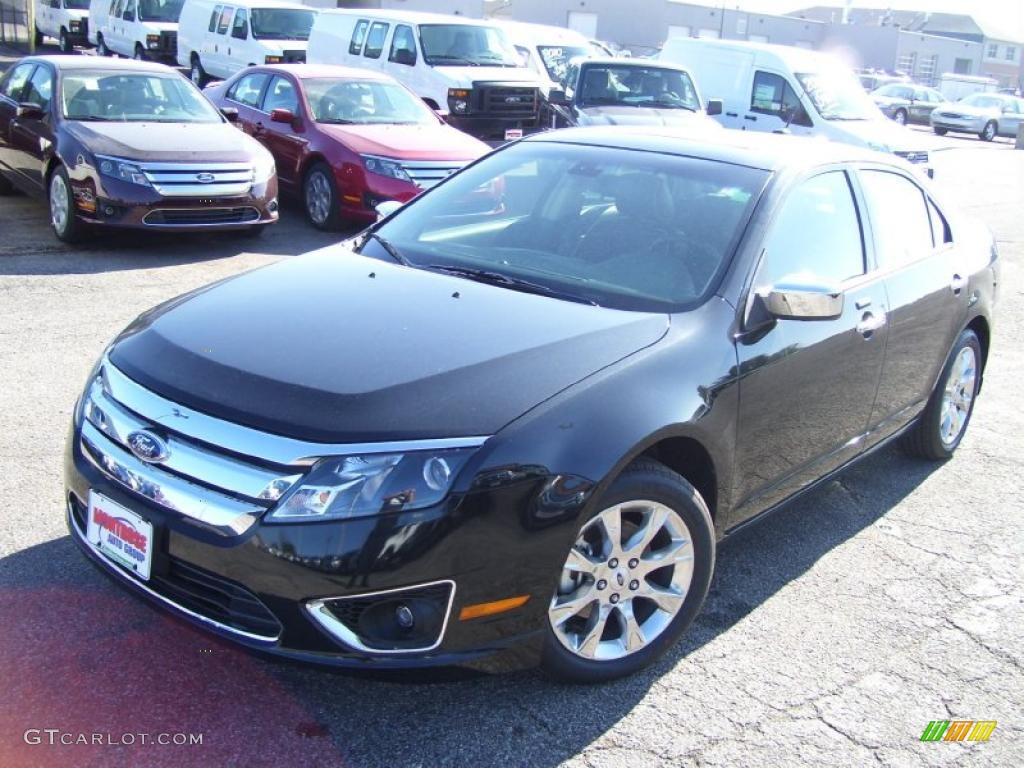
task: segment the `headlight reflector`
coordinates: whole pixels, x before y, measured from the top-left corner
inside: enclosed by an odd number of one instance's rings
[[[286,494],[266,518],[267,522],[291,522],[345,519],[420,508],[439,503],[446,497],[458,473],[476,449],[462,449],[362,455],[327,458],[320,461],[303,481]]]
[[[103,175],[112,178],[147,187],[152,186],[139,166],[135,163],[117,158],[96,155],[98,171]]]
[[[362,159],[367,170],[372,173],[405,181],[412,182],[411,178],[399,162],[386,158],[369,155],[361,155]]]

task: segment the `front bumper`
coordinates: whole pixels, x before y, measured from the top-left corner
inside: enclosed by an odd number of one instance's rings
[[[933,113],[930,119],[931,125],[935,128],[944,129],[948,131],[958,132],[979,133],[983,130],[987,121],[983,118],[955,118],[944,116],[938,116]]]
[[[226,535],[194,519],[166,509],[110,478],[83,449],[81,428],[72,427],[65,455],[67,523],[73,539],[95,565],[124,587],[181,618],[253,650],[300,661],[354,668],[398,668],[459,664],[498,672],[533,665],[538,658],[546,601],[557,566],[540,575],[521,569],[533,556],[523,551],[528,542],[509,535],[519,517],[516,513],[536,492],[536,480],[516,487],[491,489],[450,499],[436,507],[374,517],[323,523],[275,524],[258,520],[240,535]],[[431,649],[409,652],[369,648],[341,640],[316,621],[311,610],[320,599],[363,598],[391,590],[413,588],[440,582],[451,582],[445,625]],[[153,555],[150,579],[146,583],[99,552],[85,539],[87,500],[91,489],[143,516],[153,527]],[[460,621],[459,612],[465,606],[523,593],[532,594],[524,608],[494,617]]]

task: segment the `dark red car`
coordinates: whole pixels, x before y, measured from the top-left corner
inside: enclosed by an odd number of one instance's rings
[[[484,143],[448,125],[415,94],[385,74],[343,67],[281,64],[251,67],[203,91],[218,107],[238,109],[238,125],[269,148],[274,156],[281,189],[301,197],[310,222],[322,229],[334,228],[343,219],[365,224],[376,220],[375,206],[386,201],[407,201],[490,150]]]

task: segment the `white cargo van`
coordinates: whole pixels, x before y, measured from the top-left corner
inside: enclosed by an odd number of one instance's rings
[[[226,79],[247,66],[267,64],[305,62],[307,43],[318,10],[286,0],[239,0],[235,2],[219,2],[215,0],[185,0],[179,24],[177,61],[180,66],[189,68],[193,82],[201,88],[209,79]]]
[[[70,52],[74,46],[87,44],[89,0],[32,0],[35,4],[35,46],[41,45],[45,36],[57,39],[60,51],[66,53]]]
[[[567,86],[566,76],[571,60],[583,57],[607,57],[606,53],[593,44],[579,32],[562,27],[520,22],[502,21],[496,22],[505,30],[524,64],[534,70],[540,78],[549,80],[556,86],[563,89]]]
[[[182,0],[92,0],[89,11],[90,23],[88,33],[89,41],[96,46],[98,54],[106,56],[116,54],[137,59],[147,59],[173,62],[175,58],[178,19],[182,6]]]
[[[671,38],[665,44],[658,58],[687,68],[693,75],[705,97],[723,100],[723,112],[716,118],[727,128],[772,132],[787,131],[796,135],[821,136],[831,140],[895,153],[914,163],[928,163],[927,143],[914,132],[887,119],[864,90],[851,70],[829,55],[799,48],[728,40]]]
[[[504,30],[497,23],[438,14],[362,9],[358,10],[325,10],[317,17],[309,42],[309,63],[330,64],[381,71],[402,82],[438,112],[448,112],[448,123],[482,140],[507,140],[542,128],[541,113],[550,81],[523,63]]]

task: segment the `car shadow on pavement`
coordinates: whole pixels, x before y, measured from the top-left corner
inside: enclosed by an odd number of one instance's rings
[[[368,766],[497,765],[554,766],[580,752],[634,710],[651,688],[658,688],[657,704],[637,711],[655,726],[659,708],[675,719],[687,711],[686,681],[703,672],[700,650],[747,616],[754,620],[759,606],[814,567],[816,562],[875,523],[927,479],[937,465],[910,460],[889,447],[722,545],[712,589],[704,609],[682,641],[652,668],[633,677],[600,686],[573,686],[551,682],[534,671],[491,676],[446,671],[380,676],[270,662],[233,647],[139,602],[92,569],[67,535],[0,559],[0,675],[7,689],[0,699],[0,765],[98,765],[119,760],[172,765],[271,764]],[[22,735],[27,727],[109,733],[203,732],[203,747],[134,747],[25,745]],[[813,631],[814,616],[793,616]]]

